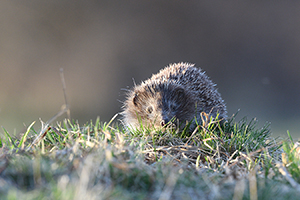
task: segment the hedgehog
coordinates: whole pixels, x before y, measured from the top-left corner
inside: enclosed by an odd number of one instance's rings
[[[189,63],[175,63],[168,66],[161,70],[156,74],[139,85],[135,85],[133,89],[129,91],[123,106],[122,119],[125,127],[137,129],[141,127],[146,127],[163,128],[170,127],[182,130],[189,124],[189,131],[192,132],[196,127],[198,125],[203,123],[203,116],[206,116],[206,119],[217,119],[220,121],[224,121],[227,116],[226,106],[220,94],[217,90],[216,86],[205,73],[205,72]]]

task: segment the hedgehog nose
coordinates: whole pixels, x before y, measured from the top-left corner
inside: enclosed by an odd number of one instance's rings
[[[166,124],[170,123],[170,119],[167,117],[163,117],[163,121],[162,119],[161,124],[162,127],[168,125]]]
[[[165,120],[162,120],[161,122],[161,126],[164,127],[166,124]]]
[[[163,127],[167,125],[169,123],[169,119],[165,118],[161,121],[161,126]]]

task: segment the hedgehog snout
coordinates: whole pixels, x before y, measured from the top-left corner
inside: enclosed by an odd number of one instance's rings
[[[170,120],[167,116],[163,116],[161,121],[161,125],[162,127],[167,125],[168,124]]]
[[[176,126],[173,120],[174,118],[175,117],[163,116],[163,118],[160,123],[160,124],[162,127],[167,126],[173,127]]]

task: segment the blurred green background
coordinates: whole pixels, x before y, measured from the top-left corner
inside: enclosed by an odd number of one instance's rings
[[[82,124],[99,116],[102,121],[107,121],[120,110],[126,93],[120,89],[132,87],[134,79],[137,84],[168,64],[181,61],[194,63],[206,71],[213,81],[218,84],[219,90],[227,104],[229,117],[240,109],[238,117],[257,118],[261,126],[267,121],[271,122],[271,128],[275,135],[280,135],[286,139],[288,129],[297,140],[300,135],[300,121],[299,108],[300,94],[299,90],[300,80],[300,2],[296,1],[128,1],[65,1],[57,0],[47,1],[34,0],[30,1],[0,1],[0,124],[10,132],[21,132],[24,126],[40,118],[45,121],[58,112],[64,102],[62,86],[58,69],[64,69],[68,97],[71,107],[71,116]]]

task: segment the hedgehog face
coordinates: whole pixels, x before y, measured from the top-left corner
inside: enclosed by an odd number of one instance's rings
[[[195,113],[195,104],[193,100],[187,97],[186,91],[180,86],[176,85],[169,84],[167,85],[163,84],[161,85],[141,86],[136,88],[130,95],[130,96],[125,103],[125,109],[124,113],[126,122],[125,123],[131,126],[136,128],[140,127],[141,122],[145,126],[158,128],[170,126],[174,128],[181,124],[185,125],[187,121],[193,120],[193,113]]]
[[[162,98],[161,93],[153,91],[151,88],[147,88],[139,87],[134,89],[129,96],[129,97],[125,103],[125,111],[124,109],[125,123],[128,125],[134,127],[132,128],[137,128],[141,126],[141,125],[150,127],[153,126],[157,126],[162,119],[161,116],[161,105],[160,103]]]

